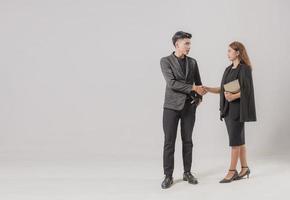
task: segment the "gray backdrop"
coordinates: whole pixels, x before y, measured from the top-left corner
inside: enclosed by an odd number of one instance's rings
[[[203,83],[209,86],[218,86],[225,67],[230,65],[226,55],[228,44],[234,40],[242,41],[246,46],[254,68],[253,73],[255,87],[258,122],[246,124],[246,139],[251,156],[285,154],[289,153],[289,99],[290,34],[289,23],[289,1],[283,0],[252,1],[248,0],[232,1],[228,0],[216,1],[136,1],[132,0],[118,1],[9,1],[1,0],[0,5],[1,37],[0,44],[0,147],[1,159],[77,159],[85,158],[99,160],[105,157],[125,158],[139,156],[149,160],[154,158],[160,161],[160,173],[163,141],[162,118],[162,108],[165,84],[159,65],[160,58],[169,54],[174,50],[170,39],[176,31],[183,30],[193,34],[191,56],[197,59]],[[197,118],[194,130],[194,156],[201,161],[204,156],[224,155],[228,149],[228,139],[224,123],[219,121],[218,96],[209,93],[204,99],[197,112]],[[177,154],[181,157],[180,134],[177,140]]]

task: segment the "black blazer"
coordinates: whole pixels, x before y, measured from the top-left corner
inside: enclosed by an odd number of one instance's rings
[[[240,99],[232,102],[229,104],[231,110],[228,116],[235,120],[239,120],[241,122],[257,121],[256,114],[255,102],[254,93],[254,89],[252,75],[252,71],[250,67],[242,63],[240,63],[238,67],[240,67],[239,76],[238,80],[239,80],[241,96]],[[225,82],[225,78],[228,73],[233,65],[228,66],[225,71],[221,82],[220,105],[220,119],[224,118],[226,113],[225,114],[225,110],[226,100],[224,94],[224,88],[223,86]]]

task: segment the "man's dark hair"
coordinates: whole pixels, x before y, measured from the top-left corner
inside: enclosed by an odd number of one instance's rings
[[[172,38],[173,45],[175,46],[175,44],[178,39],[182,39],[186,38],[191,39],[192,35],[189,33],[181,31],[177,31],[179,32],[176,32]]]

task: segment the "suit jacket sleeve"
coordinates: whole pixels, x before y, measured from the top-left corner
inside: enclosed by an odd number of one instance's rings
[[[194,73],[194,77],[195,85],[202,85],[202,83],[199,71],[198,65],[196,62],[196,66],[194,70],[195,70]],[[196,95],[196,97],[202,100],[202,96],[195,92],[194,92]]]
[[[186,94],[190,94],[192,90],[192,86],[191,84],[187,84],[176,80],[170,66],[169,62],[164,58],[163,57],[160,61],[160,62],[162,73],[165,79],[167,86],[173,90],[177,92],[183,93]]]
[[[241,88],[240,107],[240,122],[256,121],[256,111],[255,106],[254,89],[252,75],[252,70],[247,66],[246,66],[242,68],[240,72],[240,80]]]

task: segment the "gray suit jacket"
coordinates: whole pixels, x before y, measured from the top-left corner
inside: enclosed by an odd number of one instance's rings
[[[174,55],[174,51],[172,54],[166,57],[161,58],[160,63],[162,72],[164,77],[166,81],[166,85],[165,98],[163,107],[176,110],[182,110],[184,106],[187,96],[191,96],[193,98],[201,98],[201,96],[196,93],[192,91],[193,84],[198,85],[202,85],[198,67],[196,60],[190,57],[186,57],[186,74],[184,74],[179,63],[177,59]]]

